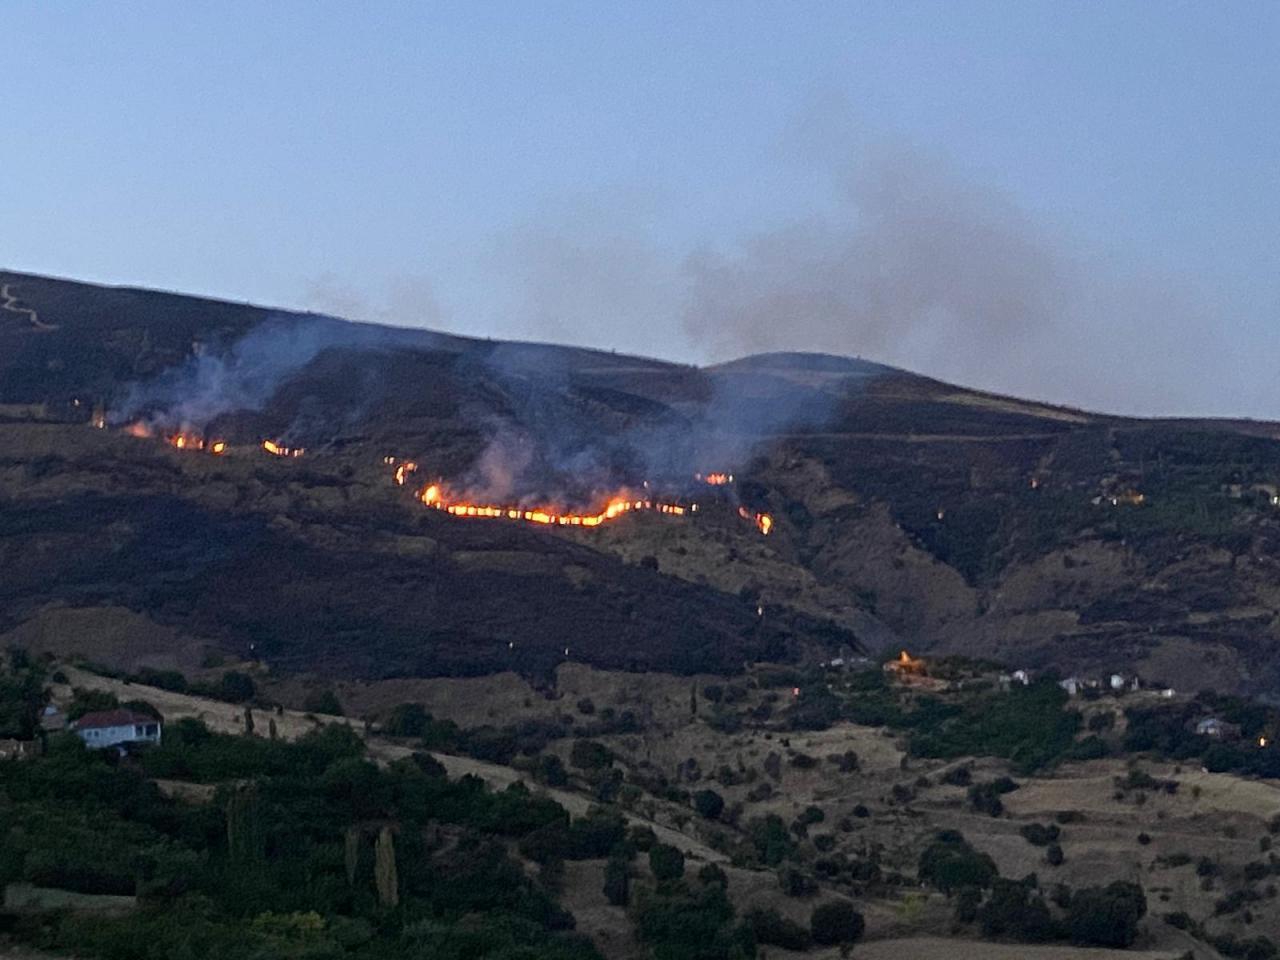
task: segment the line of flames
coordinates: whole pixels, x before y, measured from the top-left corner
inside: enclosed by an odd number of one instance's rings
[[[294,458],[301,457],[306,451],[302,448],[294,448],[282,445],[272,440],[268,439],[262,441],[262,449],[274,456],[285,458]]]
[[[666,515],[681,516],[698,511],[697,504],[684,505],[645,499],[613,498],[597,513],[566,513],[550,507],[533,508],[473,503],[449,500],[439,484],[431,484],[419,491],[417,497],[424,505],[447,513],[453,516],[512,520],[552,526],[596,527],[631,512],[640,511],[651,511]]]
[[[201,451],[220,456],[226,453],[227,441],[220,439],[207,440],[202,436],[185,432],[179,432],[165,437],[165,442],[179,450]]]

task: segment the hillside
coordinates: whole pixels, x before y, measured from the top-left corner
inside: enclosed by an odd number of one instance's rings
[[[755,659],[802,659],[904,646],[1074,672],[1128,671],[1181,688],[1279,694],[1277,551],[1280,546],[1280,425],[1248,422],[1126,419],[979,393],[861,360],[775,353],[703,369],[593,351],[388,329],[188,297],[0,272],[0,557],[17,574],[1,585],[4,639],[123,666],[195,666],[212,655],[265,661],[274,671],[373,678],[515,671],[542,678],[564,659],[629,670],[732,671]],[[614,498],[654,504],[591,529],[449,515],[413,499],[433,481],[456,503],[589,515]],[[178,430],[228,443],[223,457],[165,444]],[[298,460],[263,453],[264,438],[307,450]],[[418,466],[399,487],[387,456]],[[733,482],[710,486],[694,476],[732,472]],[[768,514],[768,536],[750,520]]]

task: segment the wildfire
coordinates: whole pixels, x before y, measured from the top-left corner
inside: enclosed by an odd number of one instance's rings
[[[688,506],[645,499],[630,499],[619,497],[610,500],[598,513],[567,513],[551,507],[533,508],[472,503],[448,500],[439,484],[431,484],[419,492],[417,497],[424,505],[447,513],[453,516],[512,520],[551,526],[596,527],[630,512],[651,511],[666,515],[681,516],[696,511],[696,504]]]
[[[770,532],[774,523],[772,516],[766,513],[757,512],[753,513],[746,508],[740,506],[737,513],[744,519],[750,520],[754,523],[761,534],[767,536]]]
[[[208,440],[198,435],[182,432],[167,436],[165,439],[168,444],[179,450],[208,452],[213,455],[223,455],[226,451],[227,443],[222,439]],[[131,430],[127,431],[136,436],[146,436],[146,433],[136,433]]]
[[[409,474],[417,472],[418,466],[414,461],[406,461],[396,466],[394,473],[394,478],[397,485],[403,486]]]
[[[285,458],[294,458],[301,457],[306,451],[302,448],[292,448],[278,443],[269,439],[262,441],[262,448],[268,453],[275,456]]]
[[[734,475],[727,473],[719,473],[699,474],[695,474],[695,479],[713,486],[722,486],[734,483]]]

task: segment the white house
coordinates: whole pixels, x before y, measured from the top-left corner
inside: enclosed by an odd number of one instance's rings
[[[1068,696],[1076,697],[1084,687],[1084,683],[1079,677],[1071,676],[1059,682],[1059,686],[1068,693]]]
[[[89,749],[100,749],[132,743],[157,743],[161,742],[162,722],[152,717],[124,709],[88,713],[72,723],[70,727],[84,742]]]
[[[1018,669],[1013,672],[1012,677],[1012,681],[1025,686],[1029,685],[1031,677],[1028,671],[1024,669]]]

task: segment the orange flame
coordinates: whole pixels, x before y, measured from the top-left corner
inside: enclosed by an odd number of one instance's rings
[[[597,513],[567,513],[553,507],[539,507],[533,508],[473,503],[447,500],[439,484],[431,484],[422,489],[416,497],[425,505],[453,516],[511,520],[550,526],[596,527],[631,512],[652,511],[665,515],[682,516],[695,511],[696,507],[650,500],[614,497]]]
[[[278,457],[289,458],[294,458],[301,457],[306,451],[302,448],[293,448],[285,446],[267,438],[262,443],[262,448],[268,453]]]
[[[760,512],[752,513],[745,508],[740,506],[737,513],[744,519],[751,520],[756,526],[762,535],[768,536],[774,523],[773,519],[770,514]]]
[[[701,474],[695,474],[695,479],[699,480],[709,485],[718,486],[732,484],[734,480],[734,476],[728,473],[718,472],[717,473]]]
[[[417,471],[418,467],[416,463],[412,461],[404,461],[397,466],[394,473],[394,478],[397,485],[403,486],[408,475]],[[390,458],[393,462],[395,458]]]
[[[227,443],[222,440],[207,441],[201,436],[194,434],[180,432],[164,438],[168,444],[179,450],[202,451],[219,456],[225,454]],[[134,432],[131,425],[128,432],[136,436],[139,435],[146,436],[146,433],[139,434]]]

